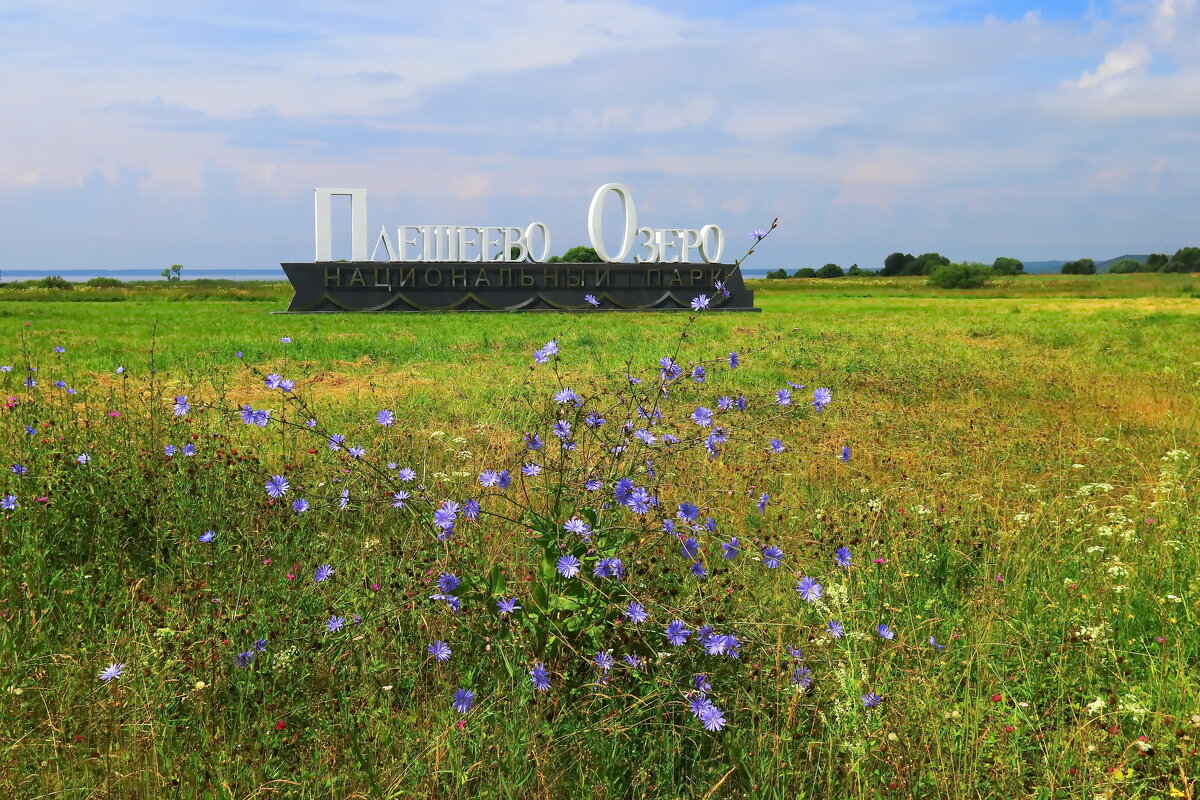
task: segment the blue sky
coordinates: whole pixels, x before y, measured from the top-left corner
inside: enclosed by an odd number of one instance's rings
[[[223,2],[123,0],[9,0],[0,11],[0,258],[3,267],[254,267],[312,258],[312,187],[367,187],[372,229],[385,224],[550,225],[558,251],[586,240],[585,210],[597,185],[616,180],[631,188],[643,223],[655,228],[720,224],[734,241],[778,216],[781,227],[756,256],[754,266],[879,265],[888,252],[937,250],[955,259],[1104,257],[1200,244],[1200,0],[1018,2],[1014,0],[850,0],[840,3],[590,0],[292,3],[285,6]]]

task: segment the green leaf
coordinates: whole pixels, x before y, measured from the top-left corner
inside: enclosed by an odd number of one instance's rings
[[[489,576],[489,590],[493,596],[501,596],[505,593],[506,585],[506,580],[501,570],[499,565],[494,565]]]

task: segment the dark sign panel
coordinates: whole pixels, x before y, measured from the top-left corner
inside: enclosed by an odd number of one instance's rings
[[[292,312],[508,311],[635,310],[690,309],[695,298],[707,297],[709,310],[754,311],[753,292],[746,288],[737,264],[652,263],[648,264],[612,263],[579,264],[520,262],[397,262],[355,261],[281,264],[296,293],[287,311]]]

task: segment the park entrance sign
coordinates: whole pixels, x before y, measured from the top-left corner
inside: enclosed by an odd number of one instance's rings
[[[368,234],[366,189],[315,189],[315,261],[281,264],[295,292],[288,312],[387,311],[477,311],[664,310],[689,308],[696,296],[707,295],[710,310],[756,311],[737,264],[720,263],[725,247],[725,234],[714,224],[695,229],[640,227],[633,199],[625,186],[610,182],[595,192],[588,213],[588,235],[600,261],[595,263],[546,263],[551,251],[551,233],[545,224],[535,221],[524,226],[398,225],[392,235],[385,225],[373,241]],[[338,262],[332,259],[332,197],[350,197],[351,260]],[[603,203],[609,193],[616,194],[622,212],[620,248],[610,251],[604,239]]]

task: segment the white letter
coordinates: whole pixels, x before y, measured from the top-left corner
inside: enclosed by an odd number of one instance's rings
[[[642,227],[637,230],[637,234],[645,237],[645,240],[639,243],[641,247],[645,248],[648,255],[644,257],[640,254],[635,255],[635,262],[640,263],[650,263],[658,261],[659,257],[659,252],[654,242],[654,233],[653,229],[646,227]]]
[[[591,243],[600,258],[606,262],[619,262],[627,257],[632,246],[637,228],[637,218],[635,206],[626,188],[619,183],[609,183],[599,187],[590,203],[588,226]],[[602,236],[602,222],[603,202],[605,193],[610,190],[616,193],[620,199],[624,222],[624,229],[621,250],[614,256],[609,256],[604,247]]]
[[[526,243],[526,239],[524,234],[520,228],[512,227],[504,228],[502,261],[524,261],[529,252]],[[514,247],[518,249],[518,253],[516,257],[511,257],[511,252]]]
[[[484,262],[489,262],[493,260],[493,255],[495,248],[501,244],[501,240],[497,239],[489,238],[489,231],[499,234],[499,228],[483,227],[479,229],[481,233],[481,242],[480,246],[481,252],[481,256],[480,260]]]
[[[439,262],[449,260],[447,256],[446,238],[449,239],[448,230],[445,226],[431,226],[435,245],[434,257],[430,260]],[[443,231],[448,235],[443,240]]]
[[[698,230],[690,229],[677,229],[674,231],[680,239],[680,260],[684,263],[690,263],[689,252],[697,248],[700,242],[700,235]]]
[[[332,261],[331,204],[331,196],[351,196],[351,261],[368,261],[366,194],[366,189],[341,189],[315,188],[315,262]]]
[[[533,222],[528,225],[525,230],[525,246],[530,257],[534,261],[540,263],[544,263],[550,254],[551,246],[551,236],[545,224],[541,222]],[[532,235],[534,228],[539,228],[543,237],[543,248],[540,256],[533,255],[533,248]]]
[[[700,239],[699,244],[700,255],[706,263],[719,263],[722,255],[725,242],[724,234],[718,226],[710,224],[703,227],[700,231],[699,235]],[[714,250],[710,250],[708,244],[708,231],[714,232],[715,240]]]
[[[667,236],[671,231],[663,229],[654,230],[654,240],[658,255],[658,261],[665,263],[675,263],[680,261],[680,256],[677,255],[671,258],[666,257],[667,250],[676,247],[676,242],[672,241],[668,243]]]
[[[457,240],[458,244],[458,261],[477,261],[481,260],[478,253],[475,257],[468,256],[468,247],[473,247],[480,243],[473,238],[468,238],[468,231],[480,231],[478,227],[464,226],[460,226],[458,230]]]
[[[372,250],[370,260],[374,261],[380,242],[384,244],[385,250],[389,261],[395,261],[396,259],[391,242],[387,236],[385,226],[381,226],[381,231]]]
[[[405,232],[412,230],[423,235],[425,226],[397,226],[397,242],[399,257],[393,260],[406,261],[410,260],[406,256],[407,245],[417,246],[418,242],[417,238],[408,238]],[[424,252],[412,259],[414,261],[423,261]]]

